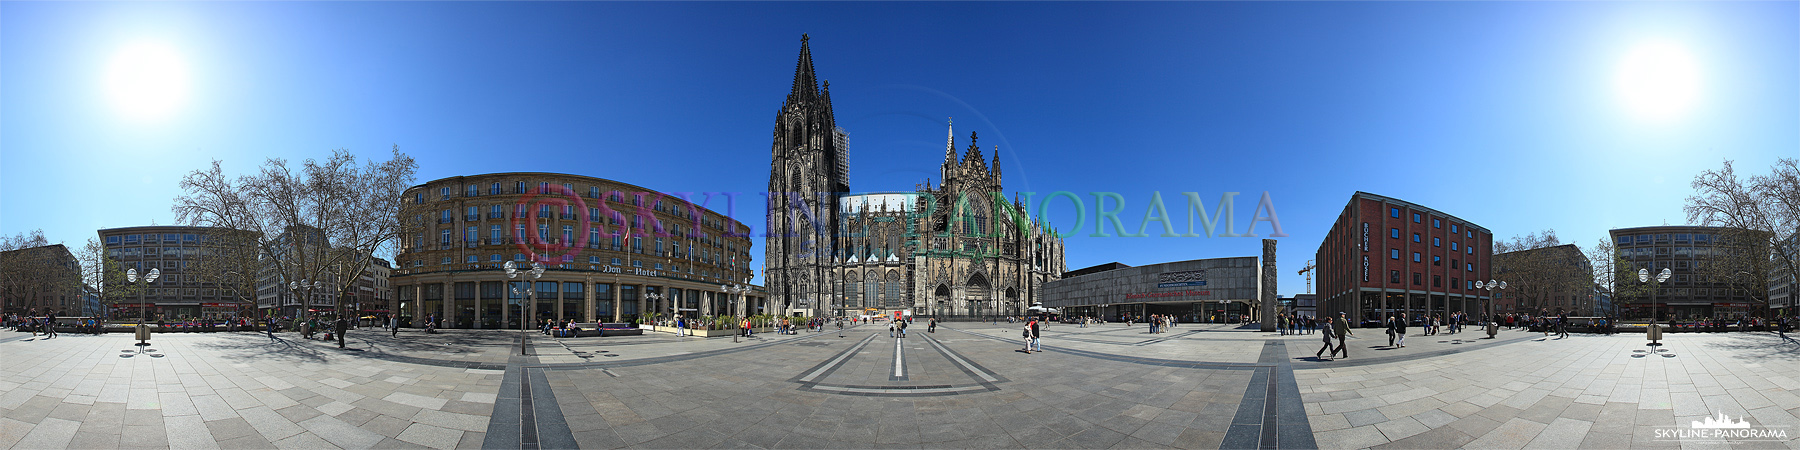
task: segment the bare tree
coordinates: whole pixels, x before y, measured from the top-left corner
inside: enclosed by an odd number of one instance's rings
[[[1702,172],[1690,183],[1696,194],[1687,198],[1684,209],[1690,222],[1755,231],[1755,236],[1739,236],[1739,245],[1748,245],[1759,240],[1752,248],[1752,258],[1757,248],[1766,248],[1769,261],[1761,267],[1750,261],[1731,262],[1724,270],[1732,272],[1761,270],[1763,277],[1792,279],[1800,274],[1800,245],[1796,245],[1797,233],[1800,229],[1800,159],[1782,158],[1774,165],[1769,174],[1741,178],[1736,174],[1731,160],[1725,160],[1721,169]],[[1765,303],[1767,293],[1765,284],[1763,292]]]
[[[257,235],[248,231],[212,227],[205,236],[206,245],[201,248],[201,256],[189,272],[194,274],[197,280],[218,290],[219,296],[234,299],[238,310],[254,309],[257,295],[257,283],[265,267],[257,242]]]
[[[1518,308],[1531,311],[1555,308],[1567,312],[1578,309],[1587,298],[1591,279],[1587,275],[1592,267],[1580,249],[1571,244],[1562,244],[1552,228],[1522,236],[1516,236],[1510,241],[1495,240],[1494,267],[1498,276],[1509,284],[1506,294],[1514,296]]]
[[[95,290],[100,300],[102,311],[96,315],[110,316],[111,310],[121,301],[134,301],[138,299],[138,294],[143,287],[127,280],[124,264],[114,257],[97,237],[91,237],[76,255],[82,267],[82,283]]]
[[[267,159],[256,174],[230,178],[224,174],[221,162],[215,160],[210,170],[195,170],[180,182],[185,194],[177,197],[173,208],[179,221],[193,225],[249,231],[255,235],[257,252],[275,282],[286,288],[306,282],[293,293],[309,300],[316,294],[311,282],[325,282],[339,318],[349,317],[343,299],[357,288],[355,281],[378,256],[391,254],[399,238],[417,224],[399,220],[410,206],[400,195],[414,183],[417,162],[394,146],[390,160],[359,162],[349,151],[340,149],[323,161],[308,159],[296,170],[285,159]],[[346,343],[339,333],[340,349]]]
[[[1615,308],[1622,303],[1628,303],[1638,299],[1647,299],[1649,292],[1648,284],[1636,282],[1635,265],[1618,252],[1616,245],[1610,238],[1600,238],[1594,246],[1588,249],[1586,255],[1591,264],[1595,284],[1610,291]]]
[[[79,295],[80,278],[78,262],[72,265],[60,258],[55,249],[39,249],[50,245],[40,228],[29,232],[23,232],[10,237],[0,236],[0,299],[4,299],[4,308],[13,312],[45,312],[51,310],[51,302],[56,293]]]

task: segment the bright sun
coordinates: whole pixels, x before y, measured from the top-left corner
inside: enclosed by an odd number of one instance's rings
[[[113,59],[106,78],[107,89],[115,106],[124,114],[139,119],[157,119],[167,116],[185,101],[188,91],[188,74],[178,54],[165,45],[144,43],[129,46],[121,50]]]
[[[1639,45],[1627,54],[1619,66],[1616,79],[1618,92],[1628,109],[1633,113],[1643,118],[1658,121],[1664,121],[1680,117],[1698,101],[1701,83],[1698,65],[1686,49],[1678,45],[1658,42]]]

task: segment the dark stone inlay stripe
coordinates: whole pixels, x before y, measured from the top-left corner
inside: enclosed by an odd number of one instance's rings
[[[527,368],[524,372],[530,375],[530,393],[532,400],[537,442],[541,448],[558,449],[572,449],[578,447],[571,430],[560,408],[559,404],[543,370],[539,369],[535,370]]]

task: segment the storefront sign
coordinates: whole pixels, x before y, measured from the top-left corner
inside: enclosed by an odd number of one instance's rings
[[[1205,286],[1207,276],[1205,268],[1200,270],[1173,272],[1169,272],[1158,274],[1158,280],[1157,288],[1181,287],[1194,286]]]
[[[1202,296],[1211,295],[1211,291],[1180,291],[1176,292],[1162,292],[1154,293],[1128,294],[1126,297],[1127,300],[1134,299],[1171,297],[1188,296]]]
[[[1365,221],[1362,225],[1362,251],[1367,252],[1369,248],[1368,239],[1369,241],[1369,224]]]

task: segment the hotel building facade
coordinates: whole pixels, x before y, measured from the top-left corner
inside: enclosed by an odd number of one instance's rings
[[[424,317],[436,316],[445,328],[518,328],[521,316],[535,314],[532,324],[548,320],[588,322],[638,321],[647,314],[724,315],[767,313],[760,290],[727,294],[725,286],[745,287],[752,278],[750,228],[727,216],[693,204],[705,198],[685,198],[611,180],[570,174],[523,172],[448,177],[415,186],[404,192],[410,207],[401,219],[417,226],[401,243],[390,280],[396,292],[393,308],[410,326],[422,326]],[[546,268],[539,279],[509,278],[502,266],[509,261],[527,272],[534,261]],[[526,300],[535,297],[534,313],[524,311]]]
[[[1445,316],[1461,311],[1477,318],[1488,312],[1489,292],[1474,285],[1491,279],[1492,233],[1487,229],[1454,216],[1410,202],[1365,192],[1356,192],[1344,208],[1316,253],[1319,276],[1319,315],[1337,316],[1341,311],[1364,326],[1374,326],[1390,314],[1402,314],[1413,319],[1429,314]]]

